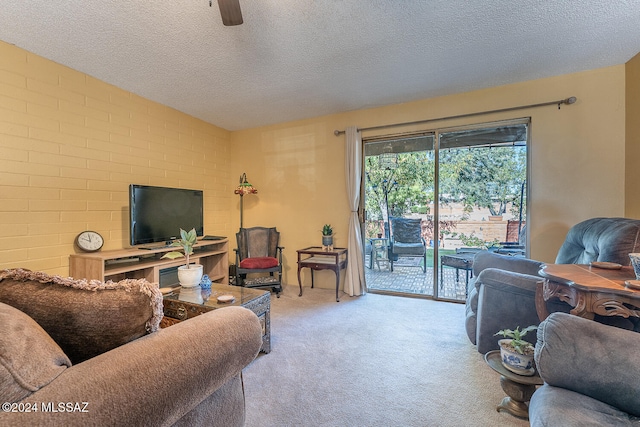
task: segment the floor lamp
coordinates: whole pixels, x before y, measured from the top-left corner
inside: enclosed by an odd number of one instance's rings
[[[237,188],[235,189],[234,194],[238,194],[240,197],[240,229],[244,228],[243,227],[243,196],[246,194],[256,194],[258,191],[251,184],[247,182],[246,174],[244,172],[240,177],[239,184]]]

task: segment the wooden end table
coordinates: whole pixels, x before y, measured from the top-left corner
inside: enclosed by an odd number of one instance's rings
[[[495,409],[499,412],[503,410],[517,417],[528,419],[528,402],[538,386],[544,384],[537,372],[532,376],[525,376],[514,373],[507,369],[502,363],[500,354],[500,350],[494,350],[485,354],[485,361],[493,370],[501,375],[500,379],[500,383],[503,390],[507,395]]]
[[[297,274],[300,290],[299,296],[302,296],[301,269],[306,267],[311,269],[311,288],[314,288],[314,270],[323,270],[328,269],[334,271],[336,278],[336,301],[339,302],[339,294],[340,270],[345,269],[348,263],[347,256],[347,248],[335,248],[331,251],[327,251],[320,247],[308,247],[304,249],[297,250],[298,256],[298,267]]]
[[[592,320],[596,314],[604,316],[620,316],[626,318],[635,319],[636,330],[640,322],[640,291],[626,287],[625,280],[635,280],[635,275],[632,267],[623,267],[619,269],[608,269],[576,264],[547,264],[540,271],[540,275],[545,279],[536,287],[536,309],[541,322],[549,315],[545,302],[552,298],[556,298],[571,305],[573,309],[569,313]]]
[[[261,352],[270,353],[270,292],[262,290],[214,283],[209,290],[198,287],[191,289],[174,288],[174,291],[163,296],[164,315],[160,326],[164,328],[212,310],[232,306],[242,306],[254,312],[259,318],[262,328],[262,341]],[[232,302],[226,303],[218,302],[217,297],[223,295],[232,295],[236,299]]]

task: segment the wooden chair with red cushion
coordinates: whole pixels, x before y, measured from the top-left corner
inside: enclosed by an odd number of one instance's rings
[[[282,251],[283,247],[279,246],[279,240],[280,234],[275,227],[254,227],[250,228],[243,228],[236,234],[237,246],[234,250],[236,254],[236,285],[253,288],[271,288],[276,294],[278,298],[282,289],[281,279],[282,273]]]

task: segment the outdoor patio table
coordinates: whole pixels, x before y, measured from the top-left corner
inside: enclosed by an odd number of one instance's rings
[[[459,282],[459,270],[465,270],[465,286],[468,286],[468,281],[471,273],[472,276],[473,259],[476,253],[472,252],[467,253],[463,252],[450,255],[442,255],[440,258],[440,289],[443,289],[444,283],[443,266],[451,267],[456,269],[456,282]]]
[[[388,269],[389,264],[388,249],[388,238],[369,238],[372,249],[370,264],[372,269],[374,261],[380,271],[380,262],[386,263]]]

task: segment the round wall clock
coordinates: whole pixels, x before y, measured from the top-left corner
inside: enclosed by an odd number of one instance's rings
[[[75,243],[80,250],[87,252],[95,252],[101,249],[104,243],[103,237],[98,233],[94,231],[83,231],[75,238]]]

